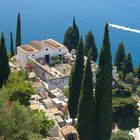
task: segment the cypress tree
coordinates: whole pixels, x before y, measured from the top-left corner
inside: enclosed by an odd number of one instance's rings
[[[13,42],[12,31],[10,34],[10,50],[11,54],[10,54],[12,58],[14,55],[14,47]]]
[[[96,62],[96,61],[98,57],[98,52],[95,42],[93,33],[90,31],[89,31],[86,36],[84,44],[84,52],[86,57],[87,55],[89,50],[91,49],[91,57],[94,62]]]
[[[80,94],[81,87],[82,83],[83,76],[84,62],[83,47],[83,43],[82,39],[80,39],[78,45],[78,47],[76,57],[75,63],[72,70],[70,78],[69,87],[69,93],[68,104],[68,108],[70,116],[73,120],[73,126],[74,124],[74,120],[77,116],[78,102]]]
[[[94,140],[95,134],[95,100],[93,94],[93,78],[91,66],[90,53],[91,52],[89,52],[86,64],[83,80],[83,82],[82,86],[79,100],[78,115],[78,127],[79,139],[82,140]]]
[[[72,49],[76,49],[74,44],[75,34],[75,33],[72,27],[69,27],[66,31],[64,37],[64,42],[63,43],[68,49],[70,52]]]
[[[123,66],[124,60],[126,56],[125,52],[125,48],[123,42],[121,42],[118,46],[118,47],[117,51],[115,55],[115,59],[114,63],[117,67],[118,71],[122,71],[123,70]]]
[[[74,42],[74,48],[78,49],[77,48],[78,42],[80,37],[79,30],[79,29],[76,23],[75,16],[73,19],[73,29],[75,33],[73,34],[75,34],[74,37],[75,35]]]
[[[21,45],[21,25],[20,14],[19,12],[17,19],[17,23],[16,36],[16,50],[17,48],[17,47]],[[17,53],[17,50],[16,51]]]
[[[73,23],[72,27],[69,27],[65,32],[63,45],[64,43],[65,47],[66,45],[70,52],[72,49],[76,49],[77,51],[77,47],[79,39],[79,29],[77,25],[76,26],[75,16],[73,19]]]
[[[4,83],[5,85],[7,78],[8,80],[8,77],[10,73],[10,69],[8,61],[7,51],[5,45],[5,39],[3,33],[2,34],[1,38],[0,51],[0,87],[1,89]]]
[[[140,62],[137,70],[137,76],[140,81]]]
[[[95,99],[96,105],[95,106],[96,120],[95,118],[96,126],[96,136],[95,140],[109,140],[112,132],[112,63],[111,50],[109,38],[108,24],[106,24],[105,29],[104,37],[103,41],[103,45],[101,51],[99,61],[99,66],[96,78],[96,84],[95,95]]]
[[[131,72],[132,74],[133,70],[133,64],[132,60],[131,53],[128,53],[128,56],[125,58],[123,68],[124,75],[126,75]]]

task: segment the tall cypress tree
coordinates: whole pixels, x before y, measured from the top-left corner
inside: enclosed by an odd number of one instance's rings
[[[96,136],[95,140],[109,140],[111,135],[112,129],[112,63],[111,50],[109,38],[108,24],[106,24],[105,29],[104,37],[103,41],[103,45],[101,51],[99,59],[99,66],[96,78],[96,83],[95,96],[95,100],[96,104],[95,106],[96,120],[95,118],[96,126]]]
[[[7,78],[8,80],[8,77],[10,73],[10,69],[8,61],[7,51],[5,45],[5,39],[3,33],[2,34],[1,38],[0,51],[0,87],[1,89],[4,83],[5,85]]]
[[[76,23],[75,16],[73,19],[73,29],[75,33],[74,44],[74,48],[78,49],[77,48],[78,42],[80,37],[79,30],[79,29]]]
[[[20,14],[19,12],[17,19],[17,23],[16,36],[16,53],[17,51],[17,47],[21,45],[21,25]]]
[[[83,80],[83,82],[80,95],[79,101],[78,114],[78,127],[79,139],[82,140],[94,140],[95,134],[95,100],[93,94],[93,76],[92,74],[90,52],[89,52],[86,64]]]
[[[128,53],[128,54],[124,61],[123,69],[124,75],[126,75],[131,72],[133,72],[133,64],[132,60],[131,53]]]
[[[10,56],[13,57],[14,55],[14,50],[13,39],[12,32],[10,32]]]
[[[123,66],[124,60],[126,56],[125,52],[125,48],[123,42],[121,42],[118,46],[118,47],[117,51],[115,55],[115,59],[114,63],[117,67],[118,71],[122,71],[123,70]]]
[[[94,36],[92,32],[90,31],[89,31],[86,36],[84,44],[84,53],[86,57],[87,55],[89,50],[91,49],[91,57],[94,62],[96,62],[96,61],[98,57],[98,52],[94,38]]]
[[[78,102],[80,94],[81,87],[82,83],[83,76],[84,62],[83,47],[83,42],[81,38],[78,44],[78,47],[76,57],[75,63],[72,70],[70,78],[69,87],[69,93],[68,104],[68,108],[70,116],[73,120],[73,124],[74,124],[74,120],[77,116]]]

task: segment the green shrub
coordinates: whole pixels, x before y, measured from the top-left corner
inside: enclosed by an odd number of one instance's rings
[[[69,93],[69,87],[68,86],[63,88],[65,89],[63,90],[66,97],[68,97]]]
[[[110,140],[133,140],[135,139],[131,136],[129,134],[127,131],[118,131],[117,133],[113,133]]]

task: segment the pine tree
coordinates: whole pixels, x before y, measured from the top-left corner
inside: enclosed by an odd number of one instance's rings
[[[93,33],[90,31],[89,31],[86,36],[84,44],[84,52],[86,57],[87,55],[89,50],[92,49],[91,52],[91,56],[93,61],[96,62],[96,61],[98,57],[98,52],[95,42]]]
[[[115,55],[115,59],[114,63],[117,67],[118,71],[122,71],[123,70],[123,66],[124,60],[126,56],[125,52],[125,48],[123,42],[121,42],[118,46],[118,47],[117,51]]]
[[[17,19],[17,24],[16,37],[16,50],[17,52],[17,47],[21,45],[21,25],[20,14],[19,12]]]
[[[74,48],[77,49],[78,42],[80,37],[79,30],[79,29],[76,23],[75,16],[73,19],[73,29],[75,33],[74,44]]]
[[[10,54],[12,58],[14,55],[14,47],[13,42],[12,31],[10,34],[10,50],[11,54]]]
[[[66,31],[64,36],[64,40],[63,44],[67,47],[70,52],[72,49],[76,49],[74,43],[75,33],[72,27],[69,27]]]
[[[128,53],[128,56],[125,58],[123,68],[124,75],[126,75],[131,72],[132,74],[133,70],[133,64],[132,60],[131,53]]]
[[[73,120],[73,124],[74,124],[74,120],[77,116],[78,102],[80,94],[81,87],[82,83],[83,76],[84,62],[83,47],[83,42],[81,38],[78,44],[78,47],[76,57],[75,63],[72,70],[69,83],[69,92],[68,107],[69,112],[70,116]]]
[[[95,97],[95,101],[96,103],[95,108],[96,120],[95,118],[96,126],[96,136],[95,140],[109,140],[111,135],[112,129],[112,63],[111,50],[109,38],[108,28],[108,24],[106,24],[105,29],[104,37],[103,41],[103,45],[101,51],[99,61],[99,66],[96,78],[96,82]]]
[[[83,80],[83,82],[82,86],[79,100],[78,115],[78,127],[79,139],[82,140],[94,140],[95,134],[95,100],[93,94],[93,76],[92,74],[90,52],[89,52],[86,64]]]
[[[8,61],[7,51],[5,45],[5,39],[3,33],[2,34],[1,38],[0,51],[0,87],[1,89],[4,83],[5,85],[7,78],[8,80],[8,77],[10,73],[10,69]]]

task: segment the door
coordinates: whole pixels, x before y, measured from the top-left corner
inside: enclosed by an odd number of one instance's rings
[[[47,63],[51,62],[49,61],[50,59],[49,55],[45,55],[46,64]]]

